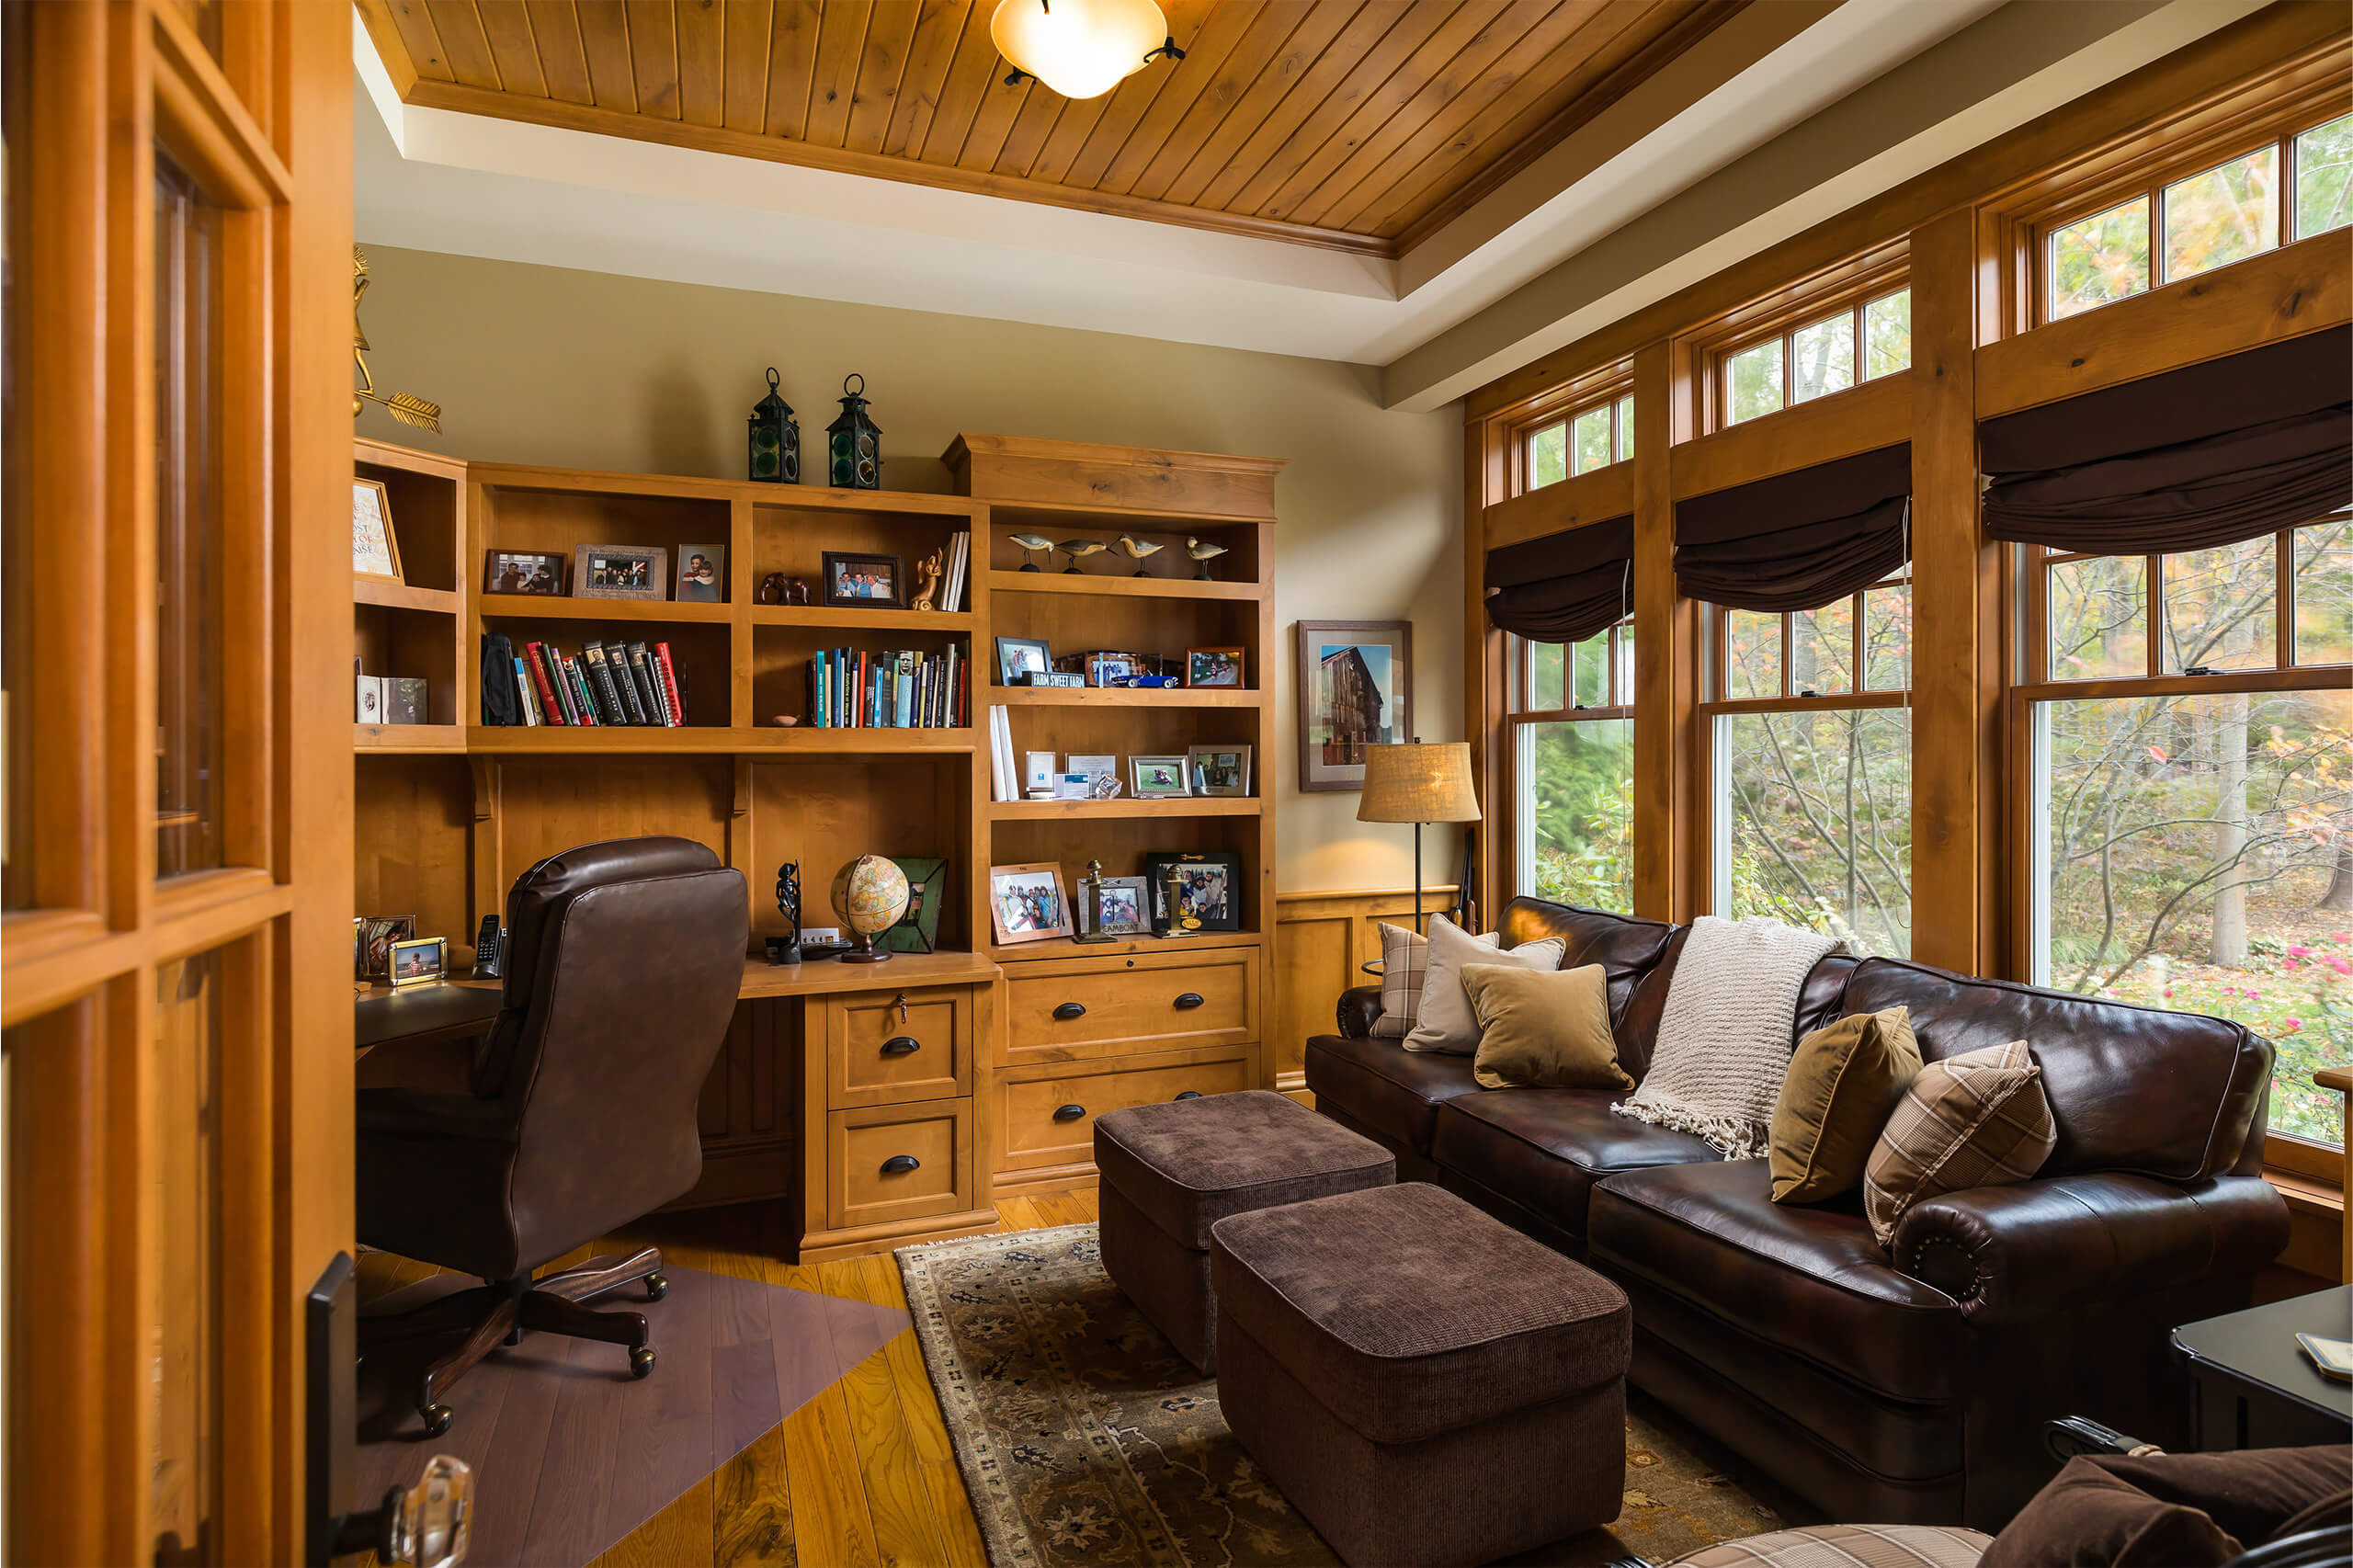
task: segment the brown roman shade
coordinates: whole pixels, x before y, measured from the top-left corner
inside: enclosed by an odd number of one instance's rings
[[[1684,500],[1677,505],[1675,569],[1682,596],[1735,608],[1774,612],[1811,609],[1859,591],[1898,571],[1907,560],[1911,465],[1908,442]]]
[[[1988,537],[2071,551],[2146,553],[2219,548],[2305,523],[2345,506],[2353,491],[2353,327],[2337,327],[1996,418],[1981,426],[1982,467],[1991,481],[1982,508]]]
[[[1631,611],[1631,517],[1623,516],[1489,551],[1483,582],[1490,591],[1485,604],[1494,626],[1534,641],[1563,643],[1579,642],[1604,631]]]

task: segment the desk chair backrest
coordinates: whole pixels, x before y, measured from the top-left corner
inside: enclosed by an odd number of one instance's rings
[[[701,845],[676,837],[647,837],[585,845],[546,858],[518,878],[509,894],[505,1006],[474,1066],[474,1093],[502,1100],[517,1131],[511,1195],[517,1231],[594,1236],[689,1191],[701,1174],[697,1104],[735,1010],[750,937],[745,880]]]

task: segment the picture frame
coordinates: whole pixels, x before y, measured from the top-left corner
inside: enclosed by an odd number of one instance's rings
[[[572,597],[661,601],[666,597],[668,554],[665,548],[636,545],[581,544],[574,549]]]
[[[998,636],[995,640],[1000,684],[1008,687],[1021,684],[1019,677],[1029,672],[1043,673],[1052,670],[1052,662],[1048,644],[1044,640]]]
[[[1227,851],[1204,852],[1155,852],[1144,856],[1145,875],[1152,893],[1154,933],[1164,936],[1189,935],[1199,932],[1233,932],[1241,929],[1242,869],[1239,854]],[[1169,908],[1168,883],[1172,868],[1179,876],[1176,908]]]
[[[552,552],[493,550],[486,551],[483,592],[486,594],[510,594],[540,597],[565,597],[564,584],[567,557]]]
[[[395,941],[389,953],[388,983],[394,988],[438,983],[447,977],[447,938],[438,937]]]
[[[672,598],[676,603],[720,603],[725,599],[725,546],[688,543],[678,546],[678,568],[673,586]]]
[[[949,859],[943,858],[892,857],[906,879],[910,894],[906,911],[899,922],[876,936],[875,945],[885,951],[930,953],[937,951],[941,912],[947,904]]]
[[[827,551],[821,554],[822,603],[837,608],[904,609],[906,606],[904,559],[897,555]]]
[[[1361,790],[1365,748],[1411,737],[1414,716],[1412,699],[1412,623],[1407,620],[1361,621],[1302,621],[1298,623],[1296,702],[1299,752],[1299,789],[1307,792]]]
[[[1142,658],[1137,654],[1106,651],[1085,654],[1083,674],[1088,686],[1101,687],[1125,684],[1144,672]]]
[[[1055,775],[1053,798],[1062,801],[1084,801],[1092,798],[1093,775],[1077,771],[1065,771]]]
[[[1144,876],[1101,877],[1097,886],[1096,931],[1101,936],[1128,937],[1148,936],[1152,932],[1150,883]]]
[[[357,577],[404,584],[387,487],[379,480],[353,479],[353,574]]]
[[[1131,756],[1129,760],[1131,792],[1139,800],[1177,798],[1190,796],[1187,757],[1179,755]]]
[[[385,983],[389,977],[391,950],[393,943],[415,938],[415,918],[413,915],[385,916],[359,916],[358,980],[372,983]]]
[[[989,906],[995,938],[999,945],[1016,945],[1072,935],[1071,915],[1058,862],[1045,862],[989,868]]]
[[[1238,646],[1188,648],[1186,654],[1185,685],[1189,688],[1216,688],[1241,689],[1246,686],[1245,649]]]
[[[1055,789],[1058,770],[1056,764],[1057,754],[1051,751],[1029,751],[1024,754],[1023,787],[1025,794],[1035,797],[1051,796]]]
[[[1252,747],[1246,744],[1195,744],[1188,746],[1186,776],[1193,794],[1203,797],[1237,798],[1250,796],[1252,781]]]
[[[1064,766],[1065,772],[1086,774],[1091,781],[1098,781],[1107,777],[1116,780],[1120,772],[1120,756],[1115,754],[1072,754],[1067,756]]]

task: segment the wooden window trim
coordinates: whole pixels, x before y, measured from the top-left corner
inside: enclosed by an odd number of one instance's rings
[[[2003,335],[2029,332],[2057,319],[2049,315],[2045,269],[2049,236],[2055,231],[2145,195],[2152,206],[2150,293],[2162,287],[2162,190],[2169,185],[2261,149],[2268,142],[2283,148],[2278,188],[2281,206],[2279,250],[2295,243],[2287,210],[2294,181],[2292,143],[2297,134],[2347,113],[2347,93],[2353,83],[2340,40],[2310,49],[2254,81],[2240,84],[1998,193],[1979,207],[2002,266],[1994,322]]]

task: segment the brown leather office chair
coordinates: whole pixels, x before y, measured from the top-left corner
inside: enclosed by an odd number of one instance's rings
[[[392,1086],[358,1093],[358,1237],[367,1244],[482,1278],[485,1284],[363,1328],[369,1342],[467,1330],[467,1339],[423,1371],[416,1402],[430,1435],[446,1432],[452,1415],[439,1395],[497,1346],[538,1329],[628,1346],[632,1375],[647,1376],[656,1358],[642,1312],[590,1310],[585,1302],[642,1279],[650,1301],[666,1291],[658,1249],[598,1259],[533,1282],[532,1270],[689,1191],[701,1174],[697,1100],[730,1026],[749,941],[745,880],[699,843],[670,836],[585,845],[543,860],[517,879],[508,897],[504,1007],[472,1060],[463,1093]]]

